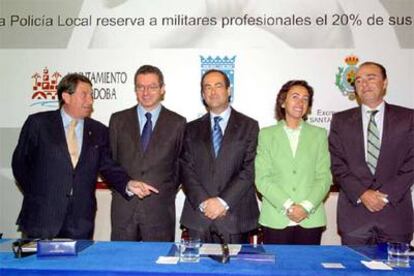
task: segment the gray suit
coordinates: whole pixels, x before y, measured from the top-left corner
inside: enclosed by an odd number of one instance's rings
[[[221,147],[217,157],[215,159],[211,138],[211,126],[209,114],[189,123],[186,128],[182,155],[180,161],[182,176],[182,182],[186,198],[181,219],[181,223],[187,228],[200,232],[205,232],[212,226],[221,233],[238,234],[245,233],[256,228],[259,212],[256,197],[254,182],[254,165],[259,127],[256,121],[232,109]],[[229,209],[226,215],[213,221],[207,218],[199,209],[200,203],[211,197],[220,197],[228,204]]]
[[[143,199],[136,197],[129,201],[125,200],[118,192],[114,191],[113,195],[111,211],[112,230],[111,239],[116,240],[174,241],[175,225],[175,199],[179,183],[179,170],[178,159],[180,152],[186,119],[162,106],[160,114],[153,131],[147,150],[143,152],[140,145],[139,123],[137,116],[137,106],[115,113],[111,117],[109,126],[110,130],[110,140],[114,160],[118,161],[126,170],[131,178],[147,183],[159,190],[159,194],[153,194]]]

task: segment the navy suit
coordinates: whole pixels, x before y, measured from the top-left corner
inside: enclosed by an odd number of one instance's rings
[[[414,182],[414,111],[410,109],[385,103],[382,141],[376,170],[374,176],[370,171],[365,160],[364,142],[361,108],[355,108],[334,114],[331,125],[329,140],[332,168],[335,181],[340,187],[337,212],[338,226],[341,235],[368,232],[374,227],[381,230],[388,239],[411,239],[414,227],[412,199],[410,192],[410,188]],[[388,195],[389,203],[380,211],[372,213],[359,201],[359,197],[368,189],[377,190]]]
[[[23,125],[18,144],[13,154],[12,165],[13,172],[24,196],[22,207],[17,222],[23,232],[29,237],[44,238],[55,238],[59,233],[64,223],[70,221],[68,238],[85,239],[92,239],[96,209],[95,187],[98,172],[116,188],[127,197],[125,193],[126,185],[130,178],[110,157],[109,138],[107,127],[99,122],[89,118],[84,118],[84,126],[82,148],[77,166],[73,168],[69,154],[60,110],[31,114]]]
[[[183,225],[191,230],[202,232],[208,231],[212,227],[222,233],[231,234],[242,234],[256,228],[259,214],[254,183],[254,160],[256,153],[257,140],[259,129],[258,122],[232,109],[231,114],[223,138],[221,147],[216,158],[214,152],[212,141],[210,114],[207,114],[200,118],[187,124],[184,139],[183,150],[180,160],[183,187],[186,195],[181,221]],[[199,209],[200,204],[211,197],[220,197],[228,204],[229,210],[224,217],[213,220],[208,219]]]

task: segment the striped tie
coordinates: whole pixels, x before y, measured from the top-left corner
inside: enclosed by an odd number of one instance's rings
[[[214,119],[214,123],[212,137],[213,144],[215,155],[215,157],[217,157],[222,141],[223,137],[221,128],[219,124],[219,123],[222,119],[222,117],[218,116],[217,116],[212,119]]]
[[[381,142],[379,138],[379,133],[376,122],[375,121],[375,116],[378,112],[379,111],[375,110],[373,111],[369,111],[370,115],[370,118],[368,126],[367,139],[367,164],[372,174],[375,174],[375,172],[377,164],[380,151],[380,148]]]

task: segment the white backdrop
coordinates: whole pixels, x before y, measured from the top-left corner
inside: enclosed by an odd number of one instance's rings
[[[234,57],[234,97],[233,106],[238,110],[258,120],[261,127],[274,124],[274,104],[277,92],[284,83],[291,79],[306,79],[315,89],[314,105],[309,121],[328,129],[332,112],[356,106],[356,102],[343,95],[336,84],[336,76],[340,67],[346,69],[351,67],[343,60],[351,55],[358,57],[360,61],[372,60],[384,64],[388,71],[389,85],[386,101],[413,108],[414,104],[413,90],[414,80],[413,1],[355,1],[351,0],[323,1],[243,1],[144,1],[22,1],[0,0],[0,151],[0,231],[9,237],[18,237],[14,223],[20,208],[21,195],[15,185],[10,166],[11,155],[16,143],[21,126],[29,114],[40,111],[56,109],[57,103],[33,100],[35,73],[42,78],[44,68],[48,68],[50,77],[57,71],[61,76],[69,72],[79,72],[93,76],[103,76],[106,72],[121,77],[110,81],[95,78],[95,110],[92,117],[108,124],[111,113],[130,107],[136,103],[133,87],[133,77],[137,68],[145,63],[158,66],[165,75],[166,89],[165,106],[183,115],[190,121],[205,113],[200,99],[199,84],[202,65],[200,57]],[[109,210],[111,196],[109,191],[99,190],[97,194],[98,204],[95,239],[108,240],[110,231]],[[335,219],[336,194],[332,194],[327,198],[328,226],[323,238],[325,244],[338,244]],[[220,27],[221,21],[234,16],[234,22],[242,24],[244,16],[252,18],[277,17],[284,18],[283,25],[261,26],[241,25]],[[200,17],[219,22],[214,26],[162,25],[162,17],[184,18]],[[120,22],[126,18],[145,21],[143,26],[97,26],[97,17],[112,18]],[[91,19],[87,26],[59,26],[58,18],[80,22]],[[295,26],[289,21],[294,17],[309,18],[311,24],[307,26]],[[184,196],[181,192],[177,197],[177,215],[179,219]],[[383,25],[370,26],[373,17],[385,20]],[[317,17],[328,18],[326,25],[320,26],[316,25]],[[390,26],[390,17],[399,19],[402,26]],[[339,25],[334,25],[335,18],[347,19]],[[149,26],[150,18],[157,18],[156,26]],[[52,22],[47,26],[49,17]]]

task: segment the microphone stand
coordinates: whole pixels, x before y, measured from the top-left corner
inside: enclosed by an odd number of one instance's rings
[[[230,256],[229,247],[225,240],[224,236],[222,234],[215,231],[212,231],[211,234],[215,235],[219,238],[222,251],[222,255],[221,256],[209,255],[209,257],[216,261],[217,261],[224,264],[230,262]]]

